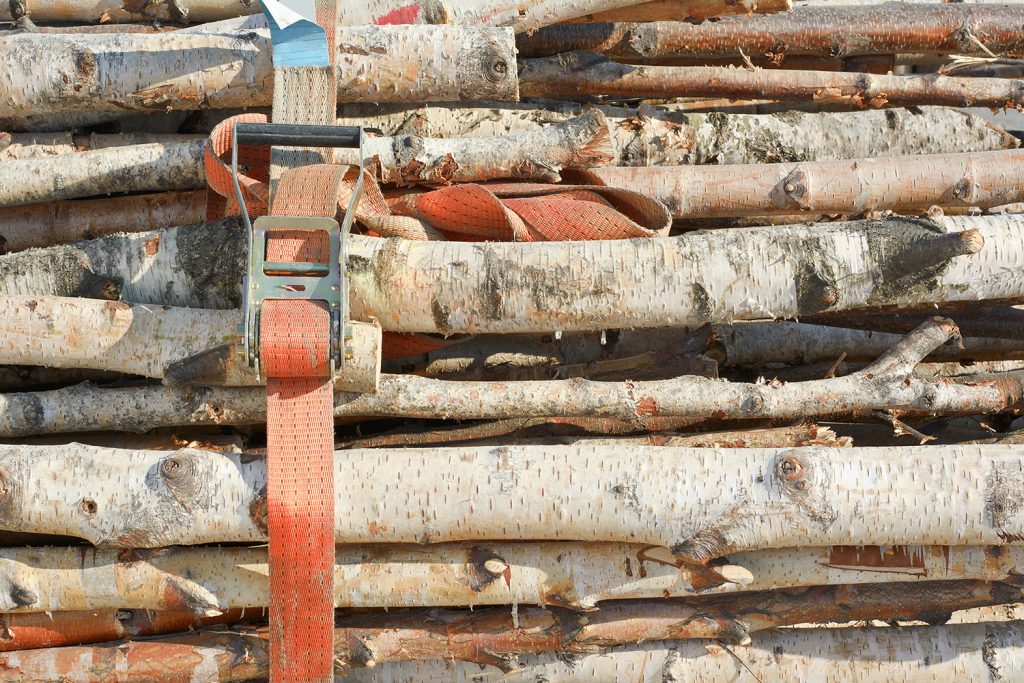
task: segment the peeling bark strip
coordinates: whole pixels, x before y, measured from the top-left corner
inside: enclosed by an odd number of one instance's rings
[[[1018,680],[1024,673],[1020,644],[1024,634],[1024,626],[1019,622],[992,624],[890,628],[838,628],[786,629],[754,635],[750,646],[731,646],[703,641],[678,641],[622,647],[576,657],[553,655],[524,655],[518,662],[523,666],[502,676],[501,683],[585,683],[626,680],[677,681],[700,681],[704,683],[732,683],[745,680],[770,681],[806,680],[809,676],[826,680],[856,680],[863,683],[954,681]],[[365,683],[385,680],[391,683],[469,683],[482,674],[478,664],[458,662],[409,662],[386,664],[374,669],[356,669],[336,680],[340,683]]]
[[[260,12],[259,3],[243,0],[176,0],[160,2],[136,0],[23,0],[18,3],[0,2],[0,22],[15,21],[21,16],[27,16],[35,22],[43,23],[54,22],[87,23],[112,22],[116,23],[139,22],[203,23],[216,21]],[[20,8],[16,14],[14,7]]]
[[[699,598],[681,602],[634,601],[614,603],[586,617],[559,610],[525,607],[510,615],[507,609],[463,610],[417,610],[391,615],[360,615],[339,620],[334,631],[335,673],[401,661],[462,661],[513,671],[520,655],[551,652],[566,656],[603,652],[608,647],[655,641],[712,637],[731,644],[752,642],[748,633],[792,624],[879,618],[894,620],[933,620],[954,610],[1009,603],[1021,595],[1019,587],[981,582],[929,582],[880,586],[833,586],[809,589],[796,596],[783,593],[755,593],[736,598]],[[116,670],[118,680],[192,680],[214,660],[219,680],[238,680],[267,674],[266,640],[253,634],[232,634],[203,631],[188,636],[118,644],[115,656],[110,645],[12,653],[0,667],[8,681],[66,681],[65,674],[75,671],[77,680],[103,682]],[[67,670],[60,663],[71,661],[81,669]],[[247,655],[244,666],[234,666],[241,653]]]
[[[348,260],[352,315],[357,320],[379,319],[385,330],[450,334],[573,331],[682,326],[817,314],[867,308],[991,300],[1024,301],[1024,275],[1019,268],[1024,252],[1024,216],[906,218],[692,233],[678,237],[608,242],[492,243],[443,243],[352,236]],[[244,247],[237,225],[231,221],[129,235],[118,235],[70,246],[0,256],[0,289],[5,295],[72,296],[79,282],[92,278],[118,282],[122,298],[132,302],[208,308],[238,307]],[[61,279],[52,276],[53,262],[66,263]],[[145,246],[159,237],[160,251],[150,254]]]
[[[702,164],[741,164],[832,160],[994,150],[1019,146],[1016,138],[977,116],[952,109],[928,106],[911,112],[903,109],[828,113],[788,112],[772,114],[695,114],[665,106],[642,105],[637,108],[599,106],[609,121],[615,152],[614,165],[631,166]],[[419,106],[344,104],[339,108],[339,125],[363,125],[385,136],[412,135],[443,138],[462,136],[484,137],[531,131],[585,112],[586,104],[552,102],[539,109],[535,104],[485,103],[424,104]]]
[[[792,6],[790,0],[651,0],[626,8],[589,14],[570,23],[582,22],[651,21],[671,21],[683,19],[693,21],[732,15],[748,15],[752,13],[770,13],[790,10]]]
[[[806,546],[878,544],[1003,544],[1024,539],[1024,512],[1020,482],[1024,464],[1024,448],[1013,445],[900,447],[898,457],[885,448],[727,449],[578,446],[352,450],[335,453],[336,535],[337,543],[399,543],[493,540],[595,540],[642,543],[671,548],[681,563],[699,567],[716,557],[745,550]],[[172,452],[107,449],[74,444],[65,446],[0,446],[0,467],[5,493],[0,503],[0,527],[8,530],[79,537],[101,547],[153,547],[224,542],[253,542],[265,540],[265,461],[250,456],[184,449]],[[366,478],[366,471],[400,471],[403,478]],[[709,568],[708,586],[727,581]],[[905,515],[906,509],[929,510],[927,517]]]
[[[690,376],[650,382],[593,382],[588,380],[491,382],[447,381],[400,375],[383,375],[375,394],[338,393],[335,397],[335,417],[387,416],[428,419],[591,418],[614,420],[640,431],[659,428],[661,418],[795,420],[864,416],[879,411],[911,416],[972,415],[998,412],[1020,405],[1024,372],[1010,372],[958,382],[942,378],[921,379],[913,371],[921,359],[956,333],[954,325],[942,319],[924,324],[873,364],[843,377],[795,383],[743,384]],[[142,431],[163,426],[198,424],[244,425],[265,422],[266,412],[258,391],[207,387],[186,390],[155,387],[100,389],[85,384],[57,391],[0,395],[0,436],[99,430]],[[180,363],[170,374],[180,384],[195,365],[205,370],[206,354],[195,363]]]
[[[610,601],[841,584],[881,584],[904,581],[901,591],[913,590],[906,582],[1018,580],[1024,553],[1022,546],[836,547],[755,551],[732,555],[726,563],[714,564],[714,571],[729,580],[717,586],[706,586],[707,572],[677,565],[668,551],[648,546],[607,543],[513,543],[338,546],[333,592],[337,608],[389,608],[503,605],[552,605],[586,612]],[[4,612],[32,613],[121,608],[136,610],[186,610],[195,616],[266,606],[268,595],[266,548],[182,548],[153,550],[84,550],[80,548],[10,548],[0,550],[0,604]],[[25,649],[24,643],[0,643],[0,649]],[[19,637],[17,615],[5,625]],[[128,637],[132,632],[118,632],[109,638]],[[37,647],[59,644],[38,641]]]
[[[205,186],[205,173],[202,164],[196,161],[202,158],[205,136],[181,136],[177,142],[133,145],[40,158],[12,159],[0,161],[0,207],[106,194],[166,190],[189,190]]]
[[[116,35],[20,34],[0,40],[0,126],[5,126],[4,118],[56,112],[190,109],[265,106],[272,102],[272,71],[269,36],[263,17],[250,17],[249,28],[219,32],[215,25],[207,31]],[[509,29],[430,26],[340,27],[337,33],[340,101],[453,101],[482,98],[517,100],[513,35]]]
[[[568,99],[609,97],[666,99],[685,97],[712,97],[814,102],[862,108],[894,106],[937,105],[1009,108],[1024,106],[1024,80],[949,77],[935,74],[912,76],[862,74],[838,72],[738,69],[727,67],[683,67],[635,66],[615,63],[595,53],[575,52],[552,57],[520,60],[519,78],[522,97]]]
[[[51,297],[0,297],[0,364],[41,365],[52,367],[108,370],[147,377],[183,381],[181,362],[188,358],[188,380],[198,383],[243,386],[265,383],[266,377],[258,379],[242,355],[238,327],[243,314],[240,310],[209,310],[186,308],[156,307],[90,299]],[[354,391],[375,391],[380,377],[381,330],[376,324],[351,322],[352,358],[346,361],[344,374],[336,376],[336,388]]]
[[[185,225],[202,221],[205,217],[206,190],[187,192],[170,192],[103,199],[60,201],[33,204],[0,210],[0,253],[7,253],[92,239],[117,233],[147,231],[156,226],[170,226]]]
[[[1024,201],[1024,190],[1018,181],[1024,171],[1024,150],[1011,150],[971,154],[937,155],[794,164],[654,167],[641,169],[609,168],[593,169],[593,173],[609,185],[625,187],[660,200],[669,207],[674,219],[800,214],[837,214],[856,215],[868,211],[920,212],[933,206],[987,208]]]
[[[0,614],[0,652],[79,645],[131,638],[178,633],[204,625],[231,624],[258,620],[266,617],[265,609],[231,610],[217,616],[199,618],[187,611],[152,611],[139,609],[119,608],[98,610],[62,612],[11,613]],[[80,555],[91,551],[81,549]],[[0,673],[5,670],[0,663]]]
[[[987,55],[986,50],[1004,57],[1020,56],[1024,49],[1024,38],[1019,28],[1024,24],[1024,6],[992,4],[941,4],[926,6],[910,4],[890,4],[878,6],[837,6],[804,7],[786,13],[722,18],[718,21],[696,24],[678,21],[552,26],[517,37],[518,54],[523,57],[543,57],[571,51],[584,50],[605,54],[616,60],[644,60],[674,57],[732,58],[739,54],[766,56],[782,64],[787,56],[812,56],[824,58],[897,53]],[[643,19],[623,20],[637,22]]]

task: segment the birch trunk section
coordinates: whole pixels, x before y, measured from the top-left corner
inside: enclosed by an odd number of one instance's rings
[[[922,6],[908,3],[853,7],[804,7],[785,13],[723,18],[698,24],[681,21],[681,15],[661,22],[631,18],[615,24],[550,26],[517,38],[518,54],[523,57],[541,57],[581,50],[601,53],[619,61],[645,61],[679,57],[702,58],[733,58],[740,52],[747,55],[768,55],[770,60],[784,64],[789,56],[810,56],[826,58],[898,53],[1020,56],[1024,46],[1018,26],[1024,24],[1024,6],[991,4],[939,4]]]
[[[1010,215],[985,217],[889,218],[884,220],[690,233],[679,237],[587,242],[511,243],[431,242],[352,236],[348,264],[353,320],[379,320],[385,330],[450,334],[574,331],[680,326],[788,317],[888,307],[910,308],[969,301],[1024,302],[1024,278],[1017,267],[1024,251],[1024,216]],[[228,308],[238,307],[244,243],[232,221],[147,233],[110,237],[78,245],[0,256],[0,286],[6,296],[73,296],[92,279],[118,282],[121,298],[132,302],[191,307]],[[65,264],[60,278],[53,275],[53,261]],[[565,291],[566,282],[575,283],[571,297]]]
[[[265,383],[265,377],[258,378],[242,355],[238,327],[243,317],[241,310],[211,310],[133,305],[122,302],[72,298],[35,298],[4,297],[0,301],[0,327],[4,328],[0,345],[0,363],[18,365],[42,364],[51,367],[107,370],[155,378],[164,378],[169,368],[187,358],[204,373],[203,379],[209,383],[244,386]],[[346,361],[343,372],[335,377],[335,388],[356,391],[376,392],[380,377],[381,329],[375,324],[351,322],[352,357]]]
[[[1024,170],[1024,151],[1014,150],[973,154],[936,155],[848,161],[720,166],[661,166],[641,169],[602,168],[591,171],[609,185],[625,187],[657,199],[667,206],[675,219],[799,214],[805,212],[810,215],[829,214],[857,215],[869,211],[887,210],[902,214],[923,212],[933,206],[945,208],[991,208],[1024,200],[1024,190],[1017,181]]]
[[[708,164],[743,164],[833,160],[993,150],[1019,146],[1017,139],[977,116],[952,109],[937,107],[877,111],[809,113],[788,111],[783,114],[696,114],[666,106],[641,105],[637,108],[598,106],[608,119],[615,151],[615,165],[626,166]],[[401,105],[343,104],[339,109],[339,125],[361,125],[378,130],[385,136],[411,135],[440,138],[462,136],[484,137],[529,131],[582,114],[588,105],[559,102],[548,103],[541,109],[532,104],[488,103]]]
[[[698,67],[635,66],[616,63],[594,53],[576,52],[549,57],[520,60],[519,78],[522,97],[559,99],[628,98],[668,99],[686,97],[744,99],[761,98],[780,101],[814,102],[858,109],[897,106],[939,105],[1008,108],[1024,106],[1024,80],[949,77],[936,74],[906,76],[844,73],[840,72],[736,69],[728,67]]]
[[[931,683],[938,680],[992,680],[996,675],[1012,681],[1024,674],[1021,643],[1024,627],[1019,621],[1009,623],[897,628],[788,629],[755,635],[750,646],[730,646],[698,640],[627,646],[573,658],[554,655],[523,656],[520,660],[521,668],[503,675],[502,683],[532,683],[540,678],[549,683],[585,683],[625,680],[653,683],[666,680],[730,683],[752,675],[759,681],[784,681],[813,679],[848,680],[851,676],[864,683],[886,683],[897,680],[909,683]],[[337,680],[343,683],[386,680],[390,683],[470,683],[480,676],[480,665],[468,663],[396,663],[383,665],[378,669],[356,669]]]
[[[917,582],[1016,580],[1024,555],[1021,546],[933,546],[915,547],[842,546],[755,551],[731,555],[714,570],[729,580],[717,586],[706,586],[706,572],[679,565],[667,550],[649,546],[610,543],[486,542],[471,544],[338,546],[334,572],[334,600],[336,608],[385,609],[424,607],[476,607],[492,605],[547,605],[588,612],[609,601],[705,595],[844,584],[899,584],[909,590]],[[0,606],[5,613],[56,612],[117,609],[185,611],[198,618],[235,610],[267,606],[268,570],[266,548],[183,548],[119,551],[83,550],[78,548],[0,548]]]
[[[172,142],[130,145],[44,157],[9,159],[0,162],[0,207],[117,193],[156,191],[190,190],[203,187],[206,181],[204,167],[201,161],[206,140],[205,136],[181,136]]]
[[[341,451],[335,455],[336,539],[338,543],[425,543],[479,540],[597,540],[648,544],[670,548],[680,563],[708,569],[710,586],[727,582],[707,562],[723,555],[753,549],[840,545],[1016,544],[1024,535],[1021,472],[1024,468],[1024,449],[1014,445],[901,447],[898,458],[885,448],[727,449],[577,446],[368,450]],[[100,547],[154,547],[223,542],[255,542],[265,540],[265,461],[243,456],[185,449],[174,452],[122,450],[74,446],[0,446],[0,466],[6,491],[0,516],[0,528],[81,538]],[[403,477],[366,477],[367,472],[401,472]],[[930,510],[928,516],[907,515],[907,510]]]
[[[0,22],[12,22],[25,15],[35,22],[112,23],[142,22],[202,23],[217,21],[261,12],[258,3],[241,0],[175,0],[171,2],[128,2],[124,0],[26,0],[16,14],[14,4],[0,3]]]
[[[844,377],[795,383],[733,383],[693,376],[657,381],[594,382],[582,379],[502,382],[453,382],[400,375],[382,376],[373,395],[337,394],[334,416],[388,416],[429,419],[500,419],[542,417],[611,419],[640,431],[658,429],[661,418],[716,419],[788,420],[865,416],[882,410],[891,415],[968,415],[998,412],[1018,404],[1024,377],[1019,371],[989,376],[982,381],[953,382],[940,378],[920,379],[913,370],[922,358],[957,332],[948,320],[938,319],[921,326],[877,361]],[[153,388],[99,390],[82,385],[52,392],[0,395],[0,434],[7,436],[101,429],[135,430],[182,424],[251,424],[265,421],[265,408],[257,394],[209,388],[177,392]],[[228,346],[190,361],[178,361],[164,370],[165,382],[209,384],[224,383],[234,350]],[[59,349],[75,346],[73,334],[66,341],[56,341]],[[69,414],[64,404],[71,398],[77,410]],[[85,365],[88,360],[71,360],[70,366]],[[75,351],[84,358],[88,351]]]
[[[205,219],[207,196],[205,189],[187,192],[170,192],[86,200],[54,201],[0,209],[0,254],[63,244],[126,232],[139,232],[151,230],[156,226],[176,226],[196,223]]]
[[[269,35],[262,17],[251,17],[234,32],[212,24],[197,32],[181,31],[153,34],[81,35],[54,34],[44,35],[20,34],[0,40],[0,122],[36,114],[81,111],[163,110],[266,106],[271,103],[273,87]],[[338,29],[337,37],[340,101],[450,101],[484,98],[517,100],[513,35],[509,29],[435,26],[380,26]]]

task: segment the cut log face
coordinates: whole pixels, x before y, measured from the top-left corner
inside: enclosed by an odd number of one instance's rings
[[[338,543],[433,542],[492,539],[598,540],[640,542],[670,548],[682,564],[700,567],[714,558],[744,550],[807,546],[886,544],[1007,544],[1024,537],[1024,518],[1018,474],[1024,467],[1024,452],[1019,445],[900,447],[898,459],[890,449],[702,449],[583,446],[350,450],[335,455],[336,539]],[[223,542],[255,542],[265,539],[265,461],[237,455],[190,450],[171,452],[123,450],[70,446],[0,446],[0,466],[6,491],[0,521],[3,529],[78,537],[102,547],[142,547]],[[359,473],[367,471],[403,471],[403,478],[368,478]],[[927,518],[906,516],[906,509],[929,509]],[[709,586],[727,582],[711,568]]]

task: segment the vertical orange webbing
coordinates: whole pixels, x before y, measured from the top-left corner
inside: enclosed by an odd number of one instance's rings
[[[263,300],[260,316],[260,365],[267,379],[267,450],[268,470],[267,503],[269,540],[271,680],[275,683],[332,681],[333,677],[333,580],[334,558],[333,379],[330,375],[330,313],[324,301]],[[320,164],[287,170],[281,177],[272,201],[270,215],[336,217],[338,192],[346,167]],[[327,262],[330,255],[327,237],[320,231],[272,230],[267,233],[267,261]]]

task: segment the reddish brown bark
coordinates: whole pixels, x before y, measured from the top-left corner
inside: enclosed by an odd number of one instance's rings
[[[937,74],[907,76],[779,70],[754,70],[725,67],[668,67],[619,64],[594,53],[574,52],[552,57],[520,60],[520,87],[522,97],[569,99],[608,97],[669,99],[683,97],[746,99],[760,98],[773,100],[809,102],[858,108],[929,105],[972,106],[999,108],[1024,106],[1024,81],[997,79],[947,77]]]
[[[261,609],[230,610],[219,616],[198,619],[189,611],[171,612],[157,612],[123,609],[85,612],[9,613],[0,615],[0,652],[77,645],[116,640],[138,636],[148,636],[173,633],[190,630],[205,625],[237,623],[259,619],[265,615]],[[82,552],[89,553],[89,549],[83,547]]]
[[[832,58],[860,55],[907,53],[924,54],[986,54],[981,46],[1000,56],[1018,56],[1024,53],[1024,6],[992,4],[932,4],[888,3],[870,6],[825,6],[803,7],[787,13],[726,17],[714,22],[695,24],[678,21],[556,25],[516,36],[520,57],[539,57],[577,50],[597,51],[618,60],[645,60],[672,57],[732,58],[738,55],[763,56],[780,63],[786,56],[799,55]]]

